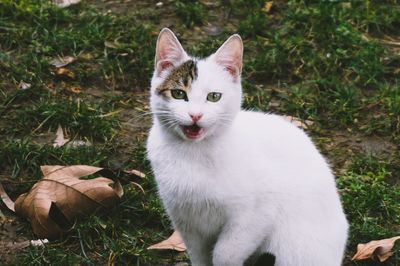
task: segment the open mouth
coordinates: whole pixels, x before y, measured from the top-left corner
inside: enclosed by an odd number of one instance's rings
[[[192,139],[197,139],[203,135],[204,129],[195,124],[194,124],[190,126],[181,126],[183,132],[187,138]]]

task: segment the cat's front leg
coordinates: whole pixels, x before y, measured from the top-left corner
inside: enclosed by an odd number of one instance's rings
[[[213,264],[215,266],[243,266],[245,262],[260,246],[264,239],[263,234],[266,232],[264,227],[248,223],[255,220],[253,219],[247,220],[242,218],[242,222],[238,221],[226,225],[219,236],[214,248],[212,256]]]
[[[211,241],[207,240],[205,237],[195,233],[187,233],[187,231],[184,235],[184,241],[187,247],[187,248],[192,266],[212,266],[211,254],[212,250],[212,245]]]

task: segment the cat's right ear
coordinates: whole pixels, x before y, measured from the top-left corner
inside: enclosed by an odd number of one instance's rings
[[[158,37],[156,48],[155,65],[155,71],[158,77],[161,72],[170,68],[175,67],[179,65],[185,61],[188,57],[187,53],[184,50],[177,38],[171,30],[167,28],[163,28],[160,33]]]

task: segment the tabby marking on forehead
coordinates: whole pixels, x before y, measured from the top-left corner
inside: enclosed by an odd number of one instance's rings
[[[179,89],[183,90],[187,93],[190,90],[192,82],[197,79],[198,74],[196,61],[192,60],[188,60],[172,70],[165,80],[163,81],[161,85],[157,87],[156,92],[160,95],[164,96],[166,98],[172,98],[170,90],[174,89]]]

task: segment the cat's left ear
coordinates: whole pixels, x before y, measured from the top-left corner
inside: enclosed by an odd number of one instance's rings
[[[218,49],[214,55],[216,62],[225,68],[225,70],[229,72],[236,82],[236,79],[240,76],[242,69],[243,47],[243,43],[241,38],[238,34],[234,34]]]

